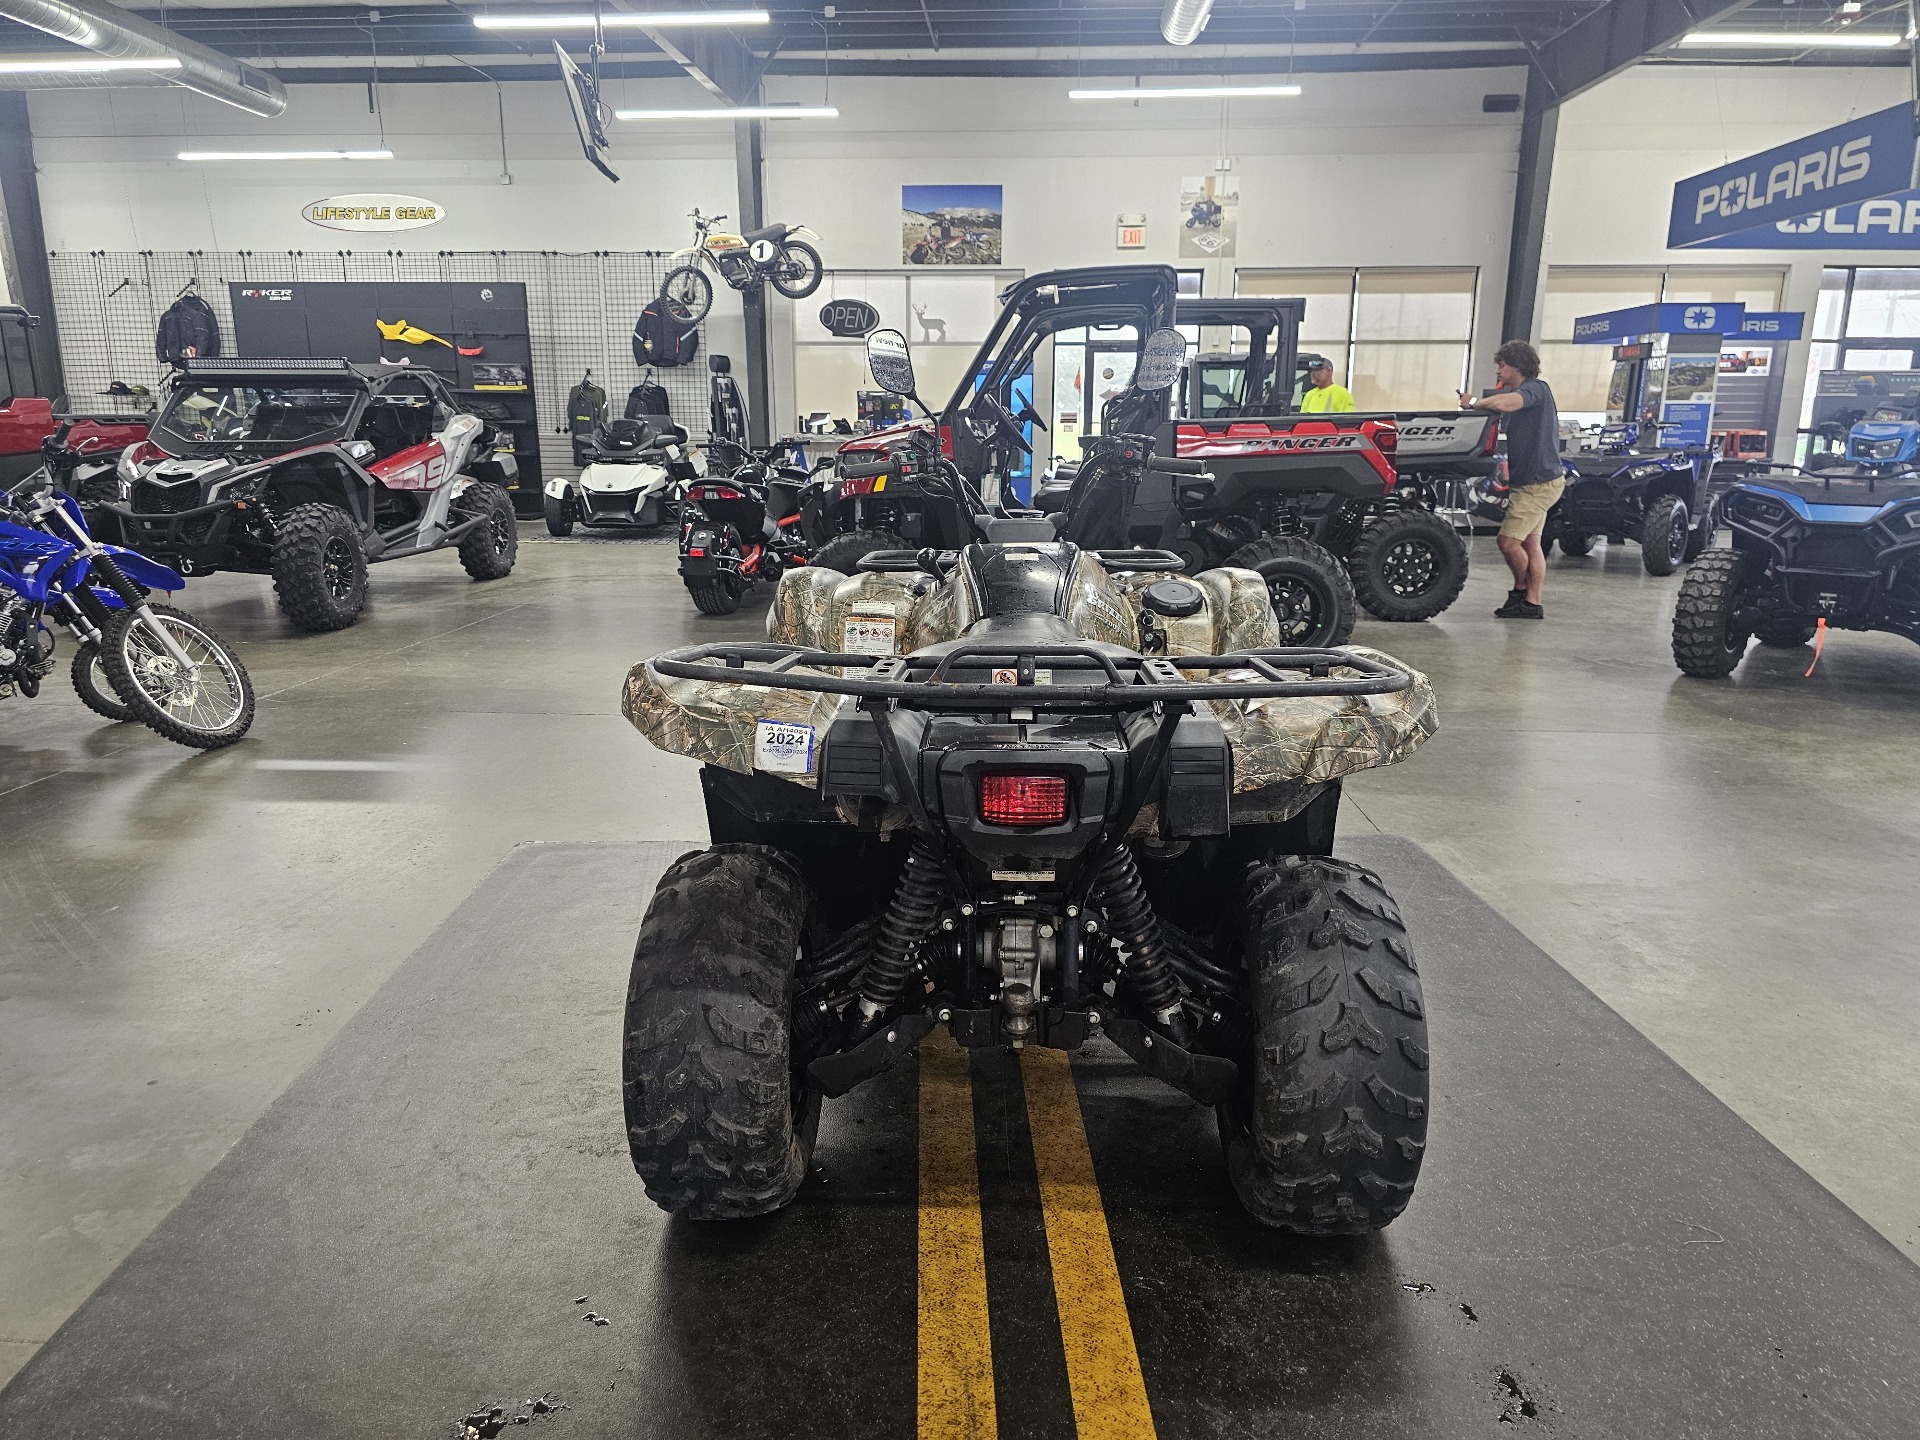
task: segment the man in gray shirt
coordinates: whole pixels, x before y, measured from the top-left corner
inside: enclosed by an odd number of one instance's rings
[[[1540,540],[1547,514],[1565,489],[1564,472],[1559,450],[1559,426],[1556,403],[1548,385],[1539,378],[1540,358],[1531,344],[1516,340],[1501,345],[1494,357],[1499,390],[1481,399],[1461,391],[1462,407],[1500,412],[1506,433],[1510,494],[1508,513],[1496,540],[1515,581],[1507,601],[1494,612],[1498,618],[1543,619],[1541,599],[1546,565]]]

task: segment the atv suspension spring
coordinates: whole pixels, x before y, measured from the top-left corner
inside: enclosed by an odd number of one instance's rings
[[[1180,991],[1168,955],[1168,947],[1158,919],[1150,906],[1131,846],[1123,842],[1117,845],[1102,865],[1093,893],[1104,910],[1110,934],[1128,953],[1128,977],[1141,1004],[1174,1038],[1183,1040],[1185,1028]]]
[[[933,929],[945,888],[940,859],[928,840],[916,836],[902,874],[900,884],[878,926],[871,955],[860,975],[857,1027],[862,1033],[876,1028],[879,1019],[899,1001],[911,974],[913,952]]]

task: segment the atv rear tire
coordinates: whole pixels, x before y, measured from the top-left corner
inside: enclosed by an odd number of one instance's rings
[[[1730,547],[1706,551],[1689,568],[1678,595],[1673,626],[1672,650],[1676,665],[1686,675],[1705,678],[1723,678],[1738,666],[1748,645],[1749,633],[1735,626],[1742,557]]]
[[[881,530],[857,530],[834,537],[808,559],[811,566],[839,571],[846,574],[854,573],[860,560],[870,553],[913,549],[904,538],[893,532]]]
[[[542,505],[546,527],[550,535],[559,538],[565,538],[571,535],[575,522],[568,502],[543,494]]]
[[[1358,603],[1381,620],[1410,622],[1430,619],[1447,609],[1460,594],[1468,574],[1467,549],[1450,525],[1436,515],[1419,510],[1405,510],[1385,516],[1364,530],[1346,562]]]
[[[1576,558],[1584,557],[1590,554],[1593,544],[1593,537],[1580,532],[1561,532],[1554,538],[1565,556]],[[1543,542],[1543,554],[1546,549]]]
[[[708,578],[687,580],[686,586],[699,612],[711,616],[727,615],[737,611],[745,587],[722,575]]]
[[[133,709],[120,699],[106,674],[98,645],[90,641],[80,645],[71,661],[70,674],[73,688],[84,705],[99,716],[117,723],[131,722],[139,718]]]
[[[818,1122],[820,1098],[792,1063],[790,1023],[798,958],[811,898],[797,870],[781,852],[767,847],[728,843],[684,855],[666,870],[647,910],[638,940],[626,1005],[623,1051],[623,1104],[632,1160],[650,1198],[664,1210],[697,1219],[738,1219],[771,1212],[791,1202],[805,1176]]]
[[[517,519],[512,499],[501,486],[483,482],[471,486],[460,496],[460,508],[468,514],[479,513],[486,517],[483,522],[465,535],[459,543],[458,554],[462,566],[475,582],[504,578],[512,571],[517,555]]]
[[[1775,648],[1791,649],[1801,647],[1811,641],[1817,632],[1816,621],[1792,618],[1765,622],[1755,626],[1754,635],[1763,645]]]
[[[271,568],[277,601],[289,620],[298,628],[312,632],[338,631],[355,623],[365,606],[367,591],[367,565],[361,528],[343,508],[312,502],[292,508],[280,519],[271,557]]]
[[[1323,547],[1300,536],[1275,536],[1252,541],[1230,555],[1225,564],[1257,571],[1267,583],[1283,646],[1319,647],[1344,645],[1354,626],[1356,605],[1353,585],[1345,566]]]
[[[1641,531],[1641,551],[1644,568],[1648,574],[1658,577],[1670,576],[1682,565],[1689,544],[1692,526],[1686,503],[1677,496],[1665,495],[1657,498],[1647,508]]]
[[[1383,1228],[1402,1212],[1412,1196],[1426,1146],[1429,1085],[1427,1035],[1420,981],[1396,904],[1376,875],[1361,867],[1323,857],[1291,856],[1249,870],[1244,891],[1245,952],[1256,1028],[1238,1094],[1221,1108],[1219,1118],[1230,1178],[1245,1207],[1261,1223],[1306,1235],[1351,1235]]]

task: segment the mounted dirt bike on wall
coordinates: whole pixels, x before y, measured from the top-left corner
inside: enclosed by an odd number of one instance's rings
[[[823,263],[818,250],[797,236],[816,236],[808,229],[778,223],[740,235],[713,229],[726,215],[703,216],[696,207],[690,214],[696,229],[696,244],[673,255],[674,266],[663,280],[659,298],[673,319],[689,326],[701,322],[711,309],[714,291],[705,268],[715,269],[734,290],[745,292],[764,281],[789,299],[802,300],[817,291],[823,278]]]

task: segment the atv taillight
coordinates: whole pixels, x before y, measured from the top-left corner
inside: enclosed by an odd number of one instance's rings
[[[1062,824],[1067,819],[1067,781],[1063,775],[1008,772],[992,772],[981,777],[981,819],[988,823],[1007,826],[1036,827]]]

